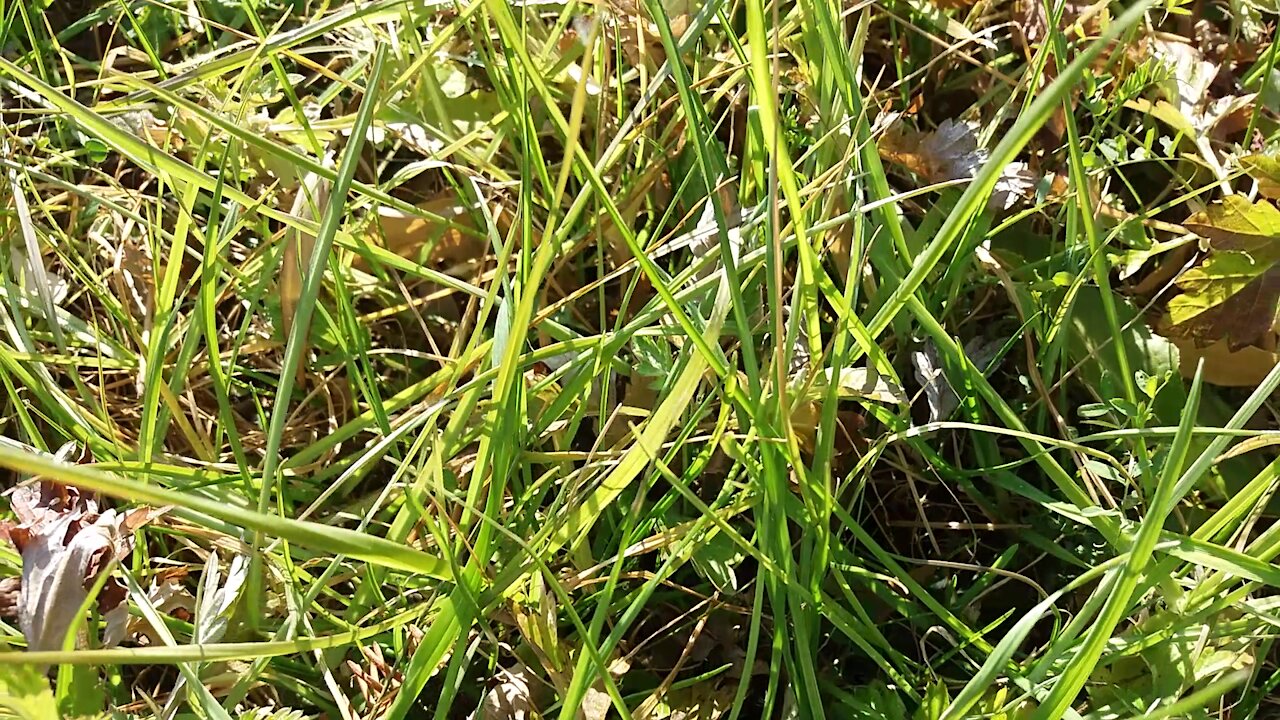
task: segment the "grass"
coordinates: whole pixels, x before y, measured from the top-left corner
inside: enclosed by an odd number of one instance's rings
[[[1251,318],[1230,304],[1266,267],[1220,292],[1193,336],[1165,321],[1170,298],[1197,293],[1183,273],[1214,268],[1218,202],[1228,191],[1270,204],[1277,124],[1273,42],[1261,3],[1042,3],[968,2],[579,2],[214,0],[0,5],[0,89],[7,252],[0,257],[0,459],[13,485],[39,478],[99,495],[107,507],[164,509],[139,528],[122,524],[104,568],[69,561],[74,583],[41,587],[74,621],[58,647],[30,647],[16,616],[0,623],[0,707],[17,716],[452,718],[1267,718],[1275,714],[1278,565],[1275,334],[1234,342]],[[10,528],[0,576],[17,577],[44,561]],[[1217,83],[1203,83],[1172,59],[1180,52],[1214,66]],[[1250,312],[1275,315],[1275,298],[1264,295]],[[1270,263],[1265,245],[1250,246],[1249,263]]]

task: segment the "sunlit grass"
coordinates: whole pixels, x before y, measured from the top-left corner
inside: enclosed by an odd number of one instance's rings
[[[36,717],[98,713],[248,717],[255,710],[357,718],[465,717],[656,718],[1260,717],[1278,678],[1270,661],[1280,546],[1268,511],[1277,476],[1269,405],[1280,369],[1239,390],[1178,374],[1176,348],[1149,327],[1118,268],[1159,215],[1214,198],[1220,182],[1182,155],[1151,162],[1184,177],[1145,207],[1123,206],[1106,144],[1157,132],[1113,93],[1161,98],[1127,53],[1178,19],[1141,2],[1115,6],[1098,26],[1076,16],[1024,49],[1006,23],[1020,21],[997,3],[636,3],[630,6],[385,1],[346,5],[267,2],[103,5],[95,20],[60,29],[23,4],[2,7],[7,249],[0,261],[0,467],[101,494],[110,504],[168,509],[138,531],[110,576],[128,579],[124,641],[103,647],[112,620],[91,594],[67,635],[77,649],[29,651],[17,622],[1,626],[0,698]],[[912,156],[908,142],[962,116],[978,125],[971,158]],[[912,354],[932,351],[957,402],[941,414]],[[1017,161],[1039,169],[1010,211],[995,203]],[[972,162],[965,177],[929,177],[938,162]],[[0,575],[19,575],[27,556],[4,548]],[[82,464],[52,458],[67,443],[86,453]],[[94,27],[128,47],[99,53]],[[974,357],[974,341],[994,347],[990,370]],[[1257,111],[1248,125],[1272,133],[1271,116]],[[45,689],[30,666],[51,666]]]

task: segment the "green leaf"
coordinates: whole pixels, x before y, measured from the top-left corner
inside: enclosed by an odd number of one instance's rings
[[[16,665],[4,668],[0,673],[0,707],[26,720],[58,720],[59,716],[56,702],[45,675],[32,665]]]
[[[907,713],[902,698],[881,681],[870,685],[860,687],[852,691],[844,701],[845,709],[851,713],[844,716],[859,720],[905,720]]]
[[[939,720],[950,703],[950,697],[945,682],[937,681],[927,689],[921,705],[913,715],[913,720]]]
[[[1072,363],[1080,365],[1081,377],[1104,398],[1119,397],[1125,381],[1113,351],[1108,349],[1115,340],[1104,323],[1096,322],[1103,314],[1102,289],[1090,286],[1081,286],[1074,300],[1069,321],[1071,339],[1065,346]],[[1123,331],[1120,338],[1133,369],[1154,377],[1176,376],[1179,371],[1179,354],[1176,346],[1162,336],[1155,334],[1139,316],[1139,310],[1122,298],[1115,297],[1116,309]],[[1180,392],[1180,384],[1172,383],[1164,387],[1154,407],[1162,422],[1169,424],[1176,423],[1185,399]]]
[[[717,532],[700,543],[696,552],[691,559],[694,566],[701,576],[705,578],[723,592],[733,592],[741,589],[735,569],[746,557],[746,553],[730,538],[722,533]]]

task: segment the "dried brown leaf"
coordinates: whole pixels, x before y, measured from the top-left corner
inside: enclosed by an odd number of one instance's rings
[[[590,687],[584,697],[580,708],[581,716],[586,720],[603,720],[607,717],[612,706],[612,700],[606,692],[595,687]]]
[[[1049,21],[1044,0],[1017,0],[1015,5],[1013,29],[1016,40],[1028,55],[1034,52],[1035,47],[1048,35]],[[1096,3],[1068,0],[1063,3],[1059,26],[1065,28],[1070,28],[1084,21],[1083,31],[1091,36],[1097,34],[1106,13],[1093,11]]]
[[[474,720],[535,720],[540,717],[535,700],[535,696],[539,687],[539,681],[529,667],[519,663],[511,669],[500,669],[498,675],[498,683],[487,691]]]
[[[931,183],[937,183],[973,177],[985,159],[985,155],[978,146],[976,136],[970,124],[952,119],[946,119],[934,131],[925,133],[897,130],[886,133],[879,143],[880,154],[887,159],[901,165]]]
[[[1219,340],[1226,340],[1228,349],[1233,352],[1258,343],[1262,343],[1275,326],[1277,318],[1277,302],[1280,298],[1280,272],[1273,270],[1264,273],[1222,302],[1197,314],[1192,318],[1170,327],[1170,337],[1174,339],[1189,340],[1201,345],[1214,343]]]
[[[281,307],[282,330],[286,337],[290,334],[300,298],[306,269],[309,264],[316,239],[314,235],[297,228],[290,228],[286,234],[278,285]],[[330,182],[316,173],[307,173],[295,192],[290,214],[301,220],[314,222],[328,201]],[[327,158],[327,164],[331,164],[331,158]]]
[[[1236,194],[1188,219],[1185,226],[1208,240],[1211,254],[1199,265],[1185,272],[1176,282],[1183,292],[1169,301],[1168,334],[1203,345],[1226,339],[1229,350],[1235,351],[1249,345],[1265,346],[1277,319],[1277,305],[1280,300],[1280,210],[1266,201],[1252,203]]]
[[[122,513],[112,509],[100,511],[95,497],[77,488],[47,481],[34,480],[17,487],[10,493],[10,504],[19,523],[4,523],[4,532],[22,556],[21,587],[17,602],[18,620],[30,650],[58,650],[97,578],[114,561],[122,558],[132,549],[132,534],[143,522],[152,519],[155,513],[145,510]],[[124,601],[123,587],[109,579],[98,596],[98,610],[108,614]],[[60,455],[69,454],[66,447]]]
[[[416,206],[425,213],[440,217],[439,221],[412,216],[391,208],[379,208],[376,220],[369,226],[368,237],[370,242],[404,258],[448,272],[460,264],[472,264],[485,256],[489,249],[485,229],[479,225],[470,209],[460,204],[454,191],[444,191]],[[510,228],[510,219],[500,206],[491,210],[501,236]],[[358,269],[368,270],[368,263],[359,256],[352,265]]]
[[[20,577],[6,577],[0,580],[0,618],[10,622],[18,620],[19,615],[19,600],[21,581]]]

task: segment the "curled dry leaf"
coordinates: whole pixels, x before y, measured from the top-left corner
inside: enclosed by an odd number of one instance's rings
[[[1037,45],[1048,35],[1049,21],[1044,0],[1017,0],[1014,15],[1016,21],[1012,24],[1016,40],[1029,56]],[[1100,9],[1096,2],[1067,0],[1061,4],[1060,27],[1065,28],[1081,25],[1085,34],[1096,35],[1107,16],[1105,3]]]
[[[915,376],[924,390],[929,410],[929,423],[947,419],[959,404],[959,397],[946,379],[936,346],[930,341],[922,350],[913,352],[911,356]],[[989,367],[1003,345],[1005,340],[997,339],[988,341],[980,337],[976,337],[969,340],[963,348],[966,355],[974,366],[985,372],[989,371]]]
[[[822,400],[828,387],[834,382],[837,386],[837,398],[853,398],[882,403],[905,404],[910,400],[901,387],[865,367],[843,368],[837,376],[831,368],[824,369],[805,390],[803,384],[807,381],[803,373],[792,377],[793,389],[806,391],[804,397],[795,405],[790,418],[791,429],[796,433],[801,448],[808,452],[813,450],[816,433],[822,412]],[[837,416],[838,432],[843,433],[856,441],[864,424],[860,414],[838,411]]]
[[[973,128],[967,123],[947,118],[933,132],[923,133],[895,130],[886,133],[879,143],[879,152],[884,158],[901,165],[931,183],[937,183],[973,177],[985,159],[985,155],[979,148]]]
[[[290,228],[287,232],[283,253],[278,288],[280,296],[283,332],[286,337],[290,332],[300,299],[306,269],[310,262],[316,236],[297,228]],[[290,214],[301,220],[315,221],[327,203],[331,182],[314,172],[306,175],[295,192]],[[325,159],[326,166],[333,166],[333,156],[331,152]]]
[[[125,112],[112,116],[107,120],[117,127],[126,131],[143,141],[156,147],[177,151],[183,149],[185,142],[181,134],[177,133],[167,122],[155,116],[150,110],[143,109]]]
[[[19,600],[21,581],[20,577],[6,577],[0,580],[0,618],[8,622],[16,622],[19,616]]]
[[[22,557],[21,588],[18,599],[18,620],[30,650],[59,650],[94,582],[111,562],[122,558],[131,550],[133,532],[164,510],[138,509],[124,513],[114,509],[100,510],[97,499],[75,487],[37,480],[16,487],[10,494],[11,507],[19,522],[0,524],[0,532],[5,533]],[[124,588],[116,580],[109,580],[97,597],[99,610],[105,614],[120,606],[125,596]]]
[[[989,157],[979,145],[973,126],[965,122],[949,119],[942,122],[933,132],[927,133],[893,130],[885,134],[879,145],[879,153],[887,159],[903,166],[929,183],[942,183],[973,178]],[[1031,195],[1034,188],[1036,177],[1025,162],[1013,162],[1004,167],[988,202],[990,209],[1004,212]]]
[[[720,254],[720,230],[716,216],[715,207],[709,199],[704,205],[703,210],[696,225],[689,238],[689,248],[694,257],[700,259],[711,255],[715,258],[712,264],[695,273],[693,281],[699,281],[723,271],[723,259]],[[743,247],[743,239],[741,233],[742,211],[729,187],[724,187],[716,194],[716,200],[719,204],[726,224],[726,235],[733,260],[737,262]]]
[[[596,687],[590,687],[587,691],[582,701],[580,711],[585,720],[604,720],[612,707],[612,701],[607,693]]]
[[[884,403],[905,404],[910,400],[901,387],[866,367],[842,368],[837,376],[830,367],[822,372],[811,386],[806,397],[814,401],[824,396],[827,387],[836,384],[838,398],[855,398]]]
[[[187,622],[193,619],[195,608],[195,599],[181,582],[187,575],[186,567],[179,567],[160,574],[152,580],[147,592],[147,602],[161,615],[170,615]],[[154,646],[163,643],[162,639],[146,618],[130,616],[127,612],[120,613],[114,611],[108,617],[103,639],[103,647],[116,647],[127,638],[146,637],[148,645]],[[122,605],[118,610],[126,608]]]
[[[459,203],[456,194],[446,190],[417,205],[422,212],[441,217],[443,222],[409,215],[393,208],[379,207],[375,221],[370,224],[367,237],[370,242],[406,259],[440,268],[447,272],[459,265],[474,263],[485,256],[489,249],[485,229],[479,225],[470,209]],[[490,208],[500,235],[504,235],[510,227],[511,219],[501,206]],[[352,267],[366,271],[370,268],[364,257],[356,257]]]
[[[1151,113],[1192,139],[1200,155],[1213,171],[1221,184],[1224,194],[1230,195],[1232,191],[1227,181],[1228,174],[1210,141],[1209,132],[1229,118],[1251,111],[1255,95],[1212,97],[1210,89],[1220,70],[1219,64],[1206,58],[1202,49],[1181,41],[1159,38],[1150,40],[1150,53],[1167,68],[1168,74],[1161,88],[1167,100],[1146,107]]]
[[[141,327],[141,341],[144,346],[149,344],[152,330],[156,288],[151,253],[144,233],[133,234],[129,229],[136,227],[132,221],[128,221],[118,234],[113,267],[117,294],[122,304],[138,321]],[[138,398],[142,398],[145,392],[145,379],[148,375],[145,365],[147,353],[138,353],[139,370],[135,378],[135,392]],[[120,217],[112,213],[113,217],[119,222]]]
[[[499,670],[496,684],[487,691],[473,720],[534,720],[541,717],[538,712],[535,695],[540,683],[530,668],[518,662],[513,668]]]
[[[1005,211],[1012,209],[1015,205],[1032,196],[1034,192],[1036,181],[1036,177],[1026,162],[1015,161],[1009,164],[1004,168],[989,200],[989,207],[996,210]]]
[[[201,645],[215,643],[222,639],[229,624],[231,612],[239,597],[248,573],[249,564],[248,555],[241,553],[234,555],[224,577],[216,548],[208,557],[202,574],[199,593],[196,601],[194,642]],[[183,696],[182,690],[187,682],[187,675],[180,675],[171,691],[168,708],[175,709]]]
[[[1183,117],[1194,127],[1197,119],[1202,115],[1208,99],[1209,88],[1219,71],[1217,64],[1205,59],[1201,50],[1184,42],[1162,39],[1152,39],[1151,44],[1152,55],[1163,63],[1169,71],[1162,88],[1165,95]]]
[[[424,125],[408,122],[387,122],[370,127],[367,133],[367,141],[375,146],[382,146],[392,139],[399,141],[402,145],[428,158],[436,158],[447,145]],[[349,134],[349,129],[345,134]]]
[[[608,11],[597,16],[594,22],[601,23],[598,33],[605,47],[620,47],[630,64],[638,64],[647,59],[656,67],[665,62],[666,56],[658,26],[650,20],[650,15],[643,2],[636,0],[608,0],[603,5]],[[693,13],[697,8],[687,0],[664,0],[664,5],[672,33],[677,39],[681,38],[690,25]],[[580,32],[580,37],[590,36],[590,28],[583,28],[588,32]]]

